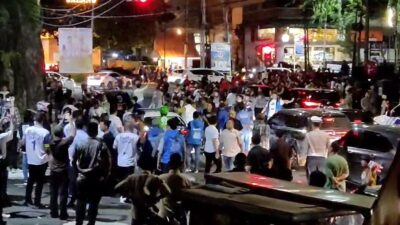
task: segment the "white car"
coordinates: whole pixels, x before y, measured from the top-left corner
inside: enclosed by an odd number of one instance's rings
[[[118,82],[118,81],[122,80],[124,87],[127,83],[128,82],[133,82],[128,78],[124,76],[119,73],[112,71],[101,71],[97,73],[89,75],[87,79],[87,82],[88,88],[92,88],[99,89],[103,84],[106,88],[110,82],[113,84]]]
[[[202,77],[206,75],[209,81],[212,82],[220,82],[223,77],[224,79],[225,75],[225,74],[219,71],[206,68],[194,68],[186,71],[182,69],[174,70],[171,75],[168,76],[168,82],[171,83],[181,83],[185,80],[185,76],[187,75],[190,81],[201,81]],[[227,75],[227,80],[231,81],[232,77],[233,76]]]
[[[47,71],[46,70],[46,74],[47,78],[51,78],[61,82],[64,87],[65,85],[65,84],[68,79],[68,77],[66,75],[58,73],[59,72]],[[74,88],[76,85],[74,80],[72,79],[71,79],[73,83]]]

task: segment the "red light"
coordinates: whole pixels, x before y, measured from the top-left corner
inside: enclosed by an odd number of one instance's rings
[[[354,124],[358,125],[362,124],[362,120],[358,119],[356,119],[355,121],[354,119]]]
[[[339,103],[337,103],[336,102],[335,107],[337,107],[337,108],[341,106],[341,105],[340,101]]]
[[[320,106],[321,104],[318,102],[306,100],[302,102],[303,109],[304,108],[316,108]]]
[[[326,118],[322,119],[324,120],[324,122],[330,123],[334,122],[334,118],[328,117],[330,118]]]

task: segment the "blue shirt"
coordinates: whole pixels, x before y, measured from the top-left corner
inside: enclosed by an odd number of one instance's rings
[[[72,161],[74,155],[77,147],[83,143],[88,140],[89,137],[87,133],[84,131],[80,129],[79,128],[76,132],[76,136],[75,136],[73,141],[71,145],[69,146],[68,151],[69,155],[69,159]]]

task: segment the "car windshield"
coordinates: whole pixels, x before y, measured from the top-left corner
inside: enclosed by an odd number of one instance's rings
[[[323,116],[323,121],[321,125],[321,129],[326,130],[332,129],[349,130],[351,129],[351,123],[349,119],[345,116],[340,115],[334,116]]]

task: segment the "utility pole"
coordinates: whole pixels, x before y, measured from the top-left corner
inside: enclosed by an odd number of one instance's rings
[[[395,39],[395,72],[397,75],[400,71],[400,26],[400,12],[400,0],[390,0],[388,4],[388,7],[394,12],[395,22],[394,20]]]
[[[369,42],[370,24],[370,19],[369,0],[365,0],[365,9],[366,7],[365,14],[365,37],[364,58],[364,62],[368,62],[369,60]]]
[[[95,5],[95,1],[92,1],[92,5],[91,20],[91,27],[93,35],[94,37],[94,32],[95,24],[94,26],[95,15],[94,11]]]
[[[184,52],[184,69],[187,70],[188,68],[188,48],[189,36],[188,32],[189,30],[188,23],[189,5],[188,0],[186,0],[185,3],[185,27],[184,31],[185,35]]]
[[[206,51],[206,28],[207,24],[206,15],[206,0],[201,0],[201,5],[202,19],[202,23],[201,40],[201,52],[200,50],[201,56],[201,67],[203,68],[205,67]]]

